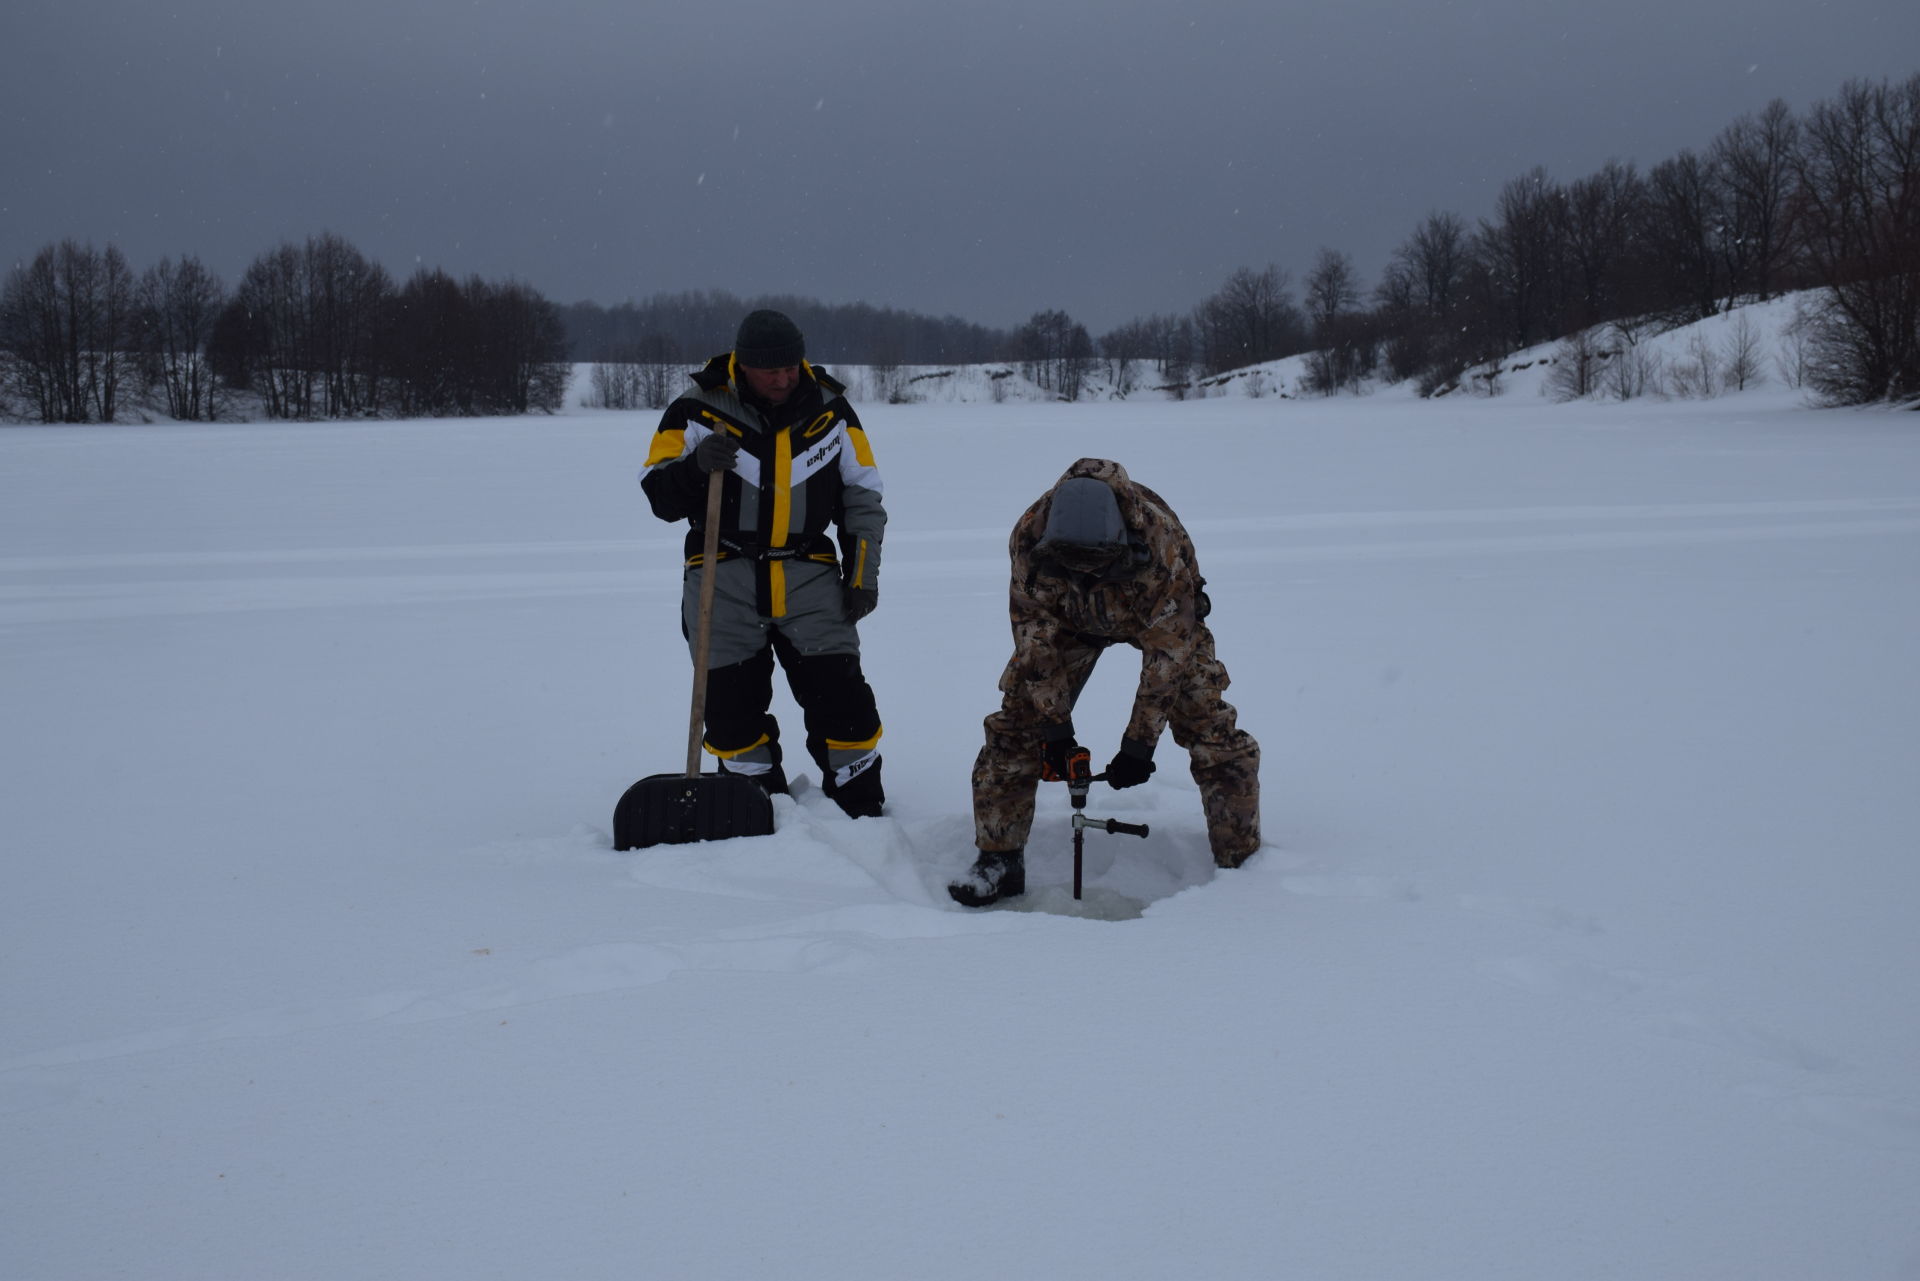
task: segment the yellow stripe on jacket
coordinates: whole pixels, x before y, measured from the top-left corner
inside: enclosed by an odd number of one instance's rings
[[[772,522],[767,541],[768,548],[781,548],[786,546],[791,530],[792,510],[792,440],[790,431],[776,432],[772,484],[773,506]],[[777,559],[768,563],[771,617],[783,617],[787,614],[786,602],[785,561]]]
[[[674,427],[655,432],[645,464],[647,469],[676,460],[684,454],[686,445],[684,428]]]

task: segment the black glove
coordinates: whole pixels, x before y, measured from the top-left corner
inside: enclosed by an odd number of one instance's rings
[[[740,445],[739,440],[723,430],[717,430],[703,438],[695,448],[693,455],[696,464],[702,472],[709,473],[734,469]]]
[[[1091,779],[1092,773],[1089,750],[1079,745],[1070,734],[1064,738],[1046,741],[1045,746],[1045,761],[1042,774],[1043,780],[1072,782]]]
[[[846,585],[844,589],[844,601],[847,618],[850,623],[856,623],[872,612],[877,607],[878,595],[877,588]]]
[[[1147,781],[1156,768],[1151,758],[1151,748],[1142,753],[1136,743],[1124,739],[1122,746],[1106,767],[1105,779],[1109,786],[1115,789],[1123,789],[1139,785]]]

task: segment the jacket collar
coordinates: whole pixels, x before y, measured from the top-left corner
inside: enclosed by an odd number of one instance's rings
[[[702,369],[693,374],[693,381],[704,390],[711,391],[728,386],[743,403],[753,403],[742,382],[737,377],[733,354],[730,350],[711,357]],[[824,399],[844,395],[846,387],[825,370],[803,361],[800,367],[802,388],[796,390],[796,395],[804,395],[804,385],[810,382],[818,386]]]

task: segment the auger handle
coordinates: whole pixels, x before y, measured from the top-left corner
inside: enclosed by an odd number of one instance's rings
[[[1080,829],[1092,828],[1113,834],[1121,834],[1145,837],[1149,835],[1148,825],[1127,823],[1116,819],[1091,818],[1076,812],[1070,819],[1077,838]]]

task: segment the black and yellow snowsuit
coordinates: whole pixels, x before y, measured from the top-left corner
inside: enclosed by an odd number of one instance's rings
[[[879,720],[872,691],[860,669],[858,632],[845,611],[844,587],[876,587],[885,517],[882,482],[865,432],[838,382],[824,371],[802,363],[800,384],[784,404],[774,407],[749,395],[729,352],[712,358],[694,377],[694,388],[668,406],[660,421],[640,480],[655,515],[666,521],[687,520],[682,631],[693,637],[701,575],[707,479],[692,454],[707,435],[724,431],[741,442],[735,469],[724,472],[704,744],[729,771],[784,781],[777,720],[769,713],[776,656],[805,718],[808,750],[822,770],[826,791],[851,812],[880,813]]]

